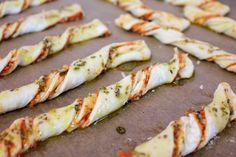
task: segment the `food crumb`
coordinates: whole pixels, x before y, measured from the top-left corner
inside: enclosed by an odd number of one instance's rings
[[[155,92],[154,88],[152,91],[151,89],[151,92]]]
[[[201,84],[199,88],[202,90],[203,90],[204,86],[203,88],[203,84],[202,86]]]
[[[132,140],[131,138],[127,138],[127,139],[130,143]]]
[[[229,142],[234,143],[236,143],[236,140],[233,138],[232,137],[229,141]]]
[[[147,140],[151,140],[152,138],[153,137],[148,137]]]
[[[122,77],[125,78],[126,76],[124,72],[121,72]]]
[[[197,64],[198,65],[202,62],[199,60],[196,62]]]

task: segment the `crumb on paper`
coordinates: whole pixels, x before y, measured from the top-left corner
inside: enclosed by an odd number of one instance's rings
[[[125,78],[126,76],[124,72],[121,72],[122,77]]]
[[[202,85],[201,84],[199,88],[202,90],[203,90],[204,86]]]
[[[147,140],[151,140],[152,138],[153,137],[148,137]]]
[[[230,137],[229,142],[234,143],[236,143],[236,142],[235,138],[231,138]]]
[[[198,65],[202,62],[199,60],[196,62],[197,64]]]
[[[132,140],[131,138],[127,138],[127,139],[130,143]]]

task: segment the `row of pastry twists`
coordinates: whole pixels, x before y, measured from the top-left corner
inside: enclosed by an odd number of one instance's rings
[[[29,7],[41,5],[48,2],[52,1],[54,0],[11,0],[9,1],[5,1],[0,3],[0,18],[4,16],[13,14],[17,14],[29,8]]]
[[[2,41],[6,40],[10,38],[14,38],[28,33],[37,32],[44,30],[48,28],[57,24],[58,23],[72,21],[79,19],[81,19],[83,15],[83,12],[81,6],[77,4],[73,4],[71,5],[65,6],[57,10],[52,10],[46,11],[33,15],[30,16],[24,19],[20,19],[14,22],[8,23],[6,23],[0,26],[0,41]]]
[[[41,41],[37,44],[29,46],[24,46],[18,49],[15,49],[9,52],[7,56],[1,59],[0,60],[0,76],[4,76],[9,74],[14,71],[17,67],[18,66],[26,66],[33,63],[38,62],[48,57],[48,56],[59,52],[69,45],[77,43],[94,38],[105,35],[109,35],[109,31],[108,29],[101,21],[97,20],[93,20],[92,22],[79,26],[74,26],[69,28],[65,30],[65,32],[60,35],[52,36],[48,36],[46,37]]]
[[[210,12],[216,14],[222,15],[222,16],[227,14],[230,10],[230,7],[224,4],[217,0],[164,0],[165,2],[178,6],[194,6],[199,8],[205,11]]]
[[[213,61],[217,64],[222,68],[232,72],[236,72],[236,55],[232,53],[227,52],[221,49],[206,42],[203,42],[198,40],[192,39],[186,36],[181,32],[177,30],[173,29],[168,29],[160,27],[159,25],[153,22],[143,21],[145,20],[138,19],[128,14],[125,14],[116,19],[116,25],[126,30],[138,33],[142,35],[155,37],[158,40],[165,44],[169,44],[175,46],[196,57],[201,60]]]
[[[173,59],[171,59],[168,63],[156,64],[147,67],[137,72],[127,76],[118,82],[107,87],[100,88],[97,92],[90,94],[84,98],[77,99],[70,105],[60,108],[51,110],[47,113],[42,114],[33,118],[27,117],[18,119],[7,129],[0,134],[0,156],[5,157],[10,153],[10,156],[16,156],[23,153],[39,141],[45,140],[50,137],[58,135],[65,131],[71,131],[77,128],[82,128],[87,127],[96,121],[125,105],[128,101],[137,100],[143,95],[151,89],[166,83],[171,83],[177,79],[182,79],[191,77],[194,70],[193,64],[186,54],[176,52]],[[109,64],[112,68],[118,62],[113,62]],[[117,47],[121,46],[125,43],[113,45]],[[94,56],[93,54],[90,58]]]
[[[29,84],[21,87],[14,90],[8,90],[0,92],[0,113],[2,113],[22,108],[28,105],[32,107],[36,104],[56,97],[62,93],[68,90],[76,87],[87,81],[94,79],[104,71],[108,69],[116,67],[121,64],[125,62],[134,61],[144,61],[150,59],[151,54],[149,49],[143,41],[139,41],[116,43],[105,46],[98,51],[91,55],[87,57],[82,59],[78,59],[72,62],[70,66],[64,65],[62,69],[56,70],[51,73],[47,75],[41,76],[40,78]]]
[[[178,157],[187,155],[193,152],[202,148],[219,133],[225,129],[230,122],[235,120],[236,116],[236,96],[229,85],[230,84],[224,83],[220,83],[214,94],[213,101],[208,105],[204,107],[199,111],[193,111],[182,117],[174,121],[170,122],[166,129],[150,140],[142,144],[135,147],[134,151],[128,152],[120,151],[120,157],[169,157]]]
[[[236,21],[233,19],[225,16],[230,10],[229,6],[226,5],[216,0],[184,0],[186,1],[178,0],[165,0],[165,1],[175,5],[179,5],[184,6],[184,15],[193,23],[195,23],[206,27],[216,32],[221,33],[222,33],[233,38],[236,38]]]
[[[189,21],[183,18],[178,17],[172,14],[167,12],[154,10],[147,6],[140,0],[105,0],[113,4],[118,6],[126,11],[131,13],[135,16],[144,20],[153,21],[163,27],[176,29],[182,31],[183,31],[189,27],[190,25]]]

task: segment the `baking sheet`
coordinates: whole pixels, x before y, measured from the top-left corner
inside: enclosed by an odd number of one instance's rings
[[[149,138],[154,136],[167,126],[169,122],[183,115],[189,108],[197,108],[208,103],[212,100],[212,95],[218,84],[223,81],[230,83],[235,92],[236,90],[236,75],[221,69],[215,64],[202,61],[197,65],[197,59],[191,57],[195,65],[195,76],[191,79],[184,81],[182,86],[166,85],[162,86],[147,94],[138,101],[130,103],[125,107],[121,109],[97,124],[82,130],[77,130],[69,134],[67,133],[40,143],[37,147],[29,150],[24,157],[40,157],[45,156],[56,157],[116,157],[118,149],[130,150],[136,145],[145,141]],[[0,79],[0,91],[8,89],[14,89],[32,81],[44,74],[48,74],[51,70],[60,68],[64,64],[69,64],[79,57],[81,58],[93,53],[103,46],[115,42],[128,41],[140,39],[144,39],[152,50],[152,59],[148,62],[143,63],[132,70],[135,71],[153,63],[160,62],[167,62],[174,54],[172,47],[164,45],[153,38],[149,37],[142,37],[136,34],[126,32],[114,25],[114,19],[126,12],[102,0],[58,0],[38,7],[31,8],[21,14],[6,17],[0,20],[0,24],[18,19],[38,12],[42,10],[47,10],[55,8],[75,2],[81,4],[85,12],[85,17],[83,20],[64,24],[60,24],[45,31],[31,34],[7,41],[0,44],[0,56],[4,56],[12,49],[25,45],[29,45],[39,42],[45,35],[61,34],[68,26],[77,25],[88,22],[95,18],[98,18],[107,24],[110,29],[113,33],[111,37],[95,39],[69,47],[62,52],[36,64],[22,68],[18,68],[15,72],[8,76]],[[32,109],[26,108],[5,114],[0,116],[0,130],[7,128],[15,119],[26,116],[34,116],[54,108],[70,104],[75,98],[86,96],[88,92],[92,92],[100,87],[110,85],[122,78],[120,69],[113,69],[103,74],[96,79],[73,90],[66,92],[56,99],[39,104]],[[235,147],[236,139],[236,126],[235,123],[223,131],[210,145],[195,153],[188,156],[190,157],[235,157],[236,151]],[[219,47],[232,53],[236,53],[236,41],[226,36],[217,34],[201,27],[192,25],[185,33],[190,37],[209,42]],[[158,9],[168,11],[180,16],[182,16],[182,9],[156,0],[144,0],[144,3],[150,6],[154,9]],[[221,0],[226,4],[230,5],[231,9],[230,17],[236,19],[236,0]],[[121,135],[116,132],[117,126],[121,126],[126,129],[126,133]],[[203,90],[199,89],[202,84]],[[131,72],[124,72],[127,74]]]

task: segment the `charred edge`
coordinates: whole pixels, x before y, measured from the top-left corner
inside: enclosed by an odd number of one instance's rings
[[[68,37],[63,47],[64,50],[70,43],[72,38],[73,30],[74,29],[70,29],[68,33],[69,33],[68,36]]]
[[[178,56],[180,64],[180,69],[183,69],[186,65],[186,55],[182,53],[179,53]]]
[[[173,126],[174,128],[174,146],[173,150],[172,157],[180,157],[180,143],[179,143],[181,139],[181,132],[182,134],[181,125],[182,125],[180,120],[179,120],[175,121],[175,122]]]
[[[198,24],[203,24],[210,19],[218,17],[220,17],[220,15],[208,15],[206,16],[198,17],[193,21]]]
[[[147,13],[140,17],[141,19],[146,20],[151,20],[151,17],[154,16],[152,15],[156,13],[153,11],[152,12],[152,8],[151,10],[148,6],[143,5],[139,7],[142,9],[145,9],[149,11],[149,13]]]
[[[112,32],[111,34],[111,31],[107,31],[102,35],[100,36],[103,37],[107,37],[111,36]]]
[[[215,61],[215,60],[223,58],[223,59],[227,57],[231,57],[233,55],[227,54],[221,54],[223,55],[218,55],[211,57],[206,60],[211,61]]]
[[[76,102],[75,108],[76,114],[73,118],[72,122],[71,123],[67,129],[68,132],[70,132],[76,128],[77,125],[78,127],[77,116],[78,114],[79,116],[83,103],[83,98],[78,98],[77,97]]]
[[[143,21],[143,22],[138,23],[132,26],[134,27],[131,28],[131,32],[132,31],[139,34],[144,35],[148,33],[149,32],[156,30],[160,28],[159,26],[154,26],[151,28],[145,30],[143,29],[143,25],[147,24],[147,23]]]
[[[42,84],[39,84],[39,89],[37,93],[34,98],[30,101],[28,105],[31,109],[32,106],[33,108],[36,103],[37,105],[37,101],[40,96],[42,92],[44,92],[47,88],[48,87],[50,78],[49,77],[48,79],[49,75],[45,76],[42,78]]]
[[[82,11],[80,11],[78,12],[73,15],[69,17],[64,18],[59,22],[62,23],[66,22],[75,21],[81,19],[84,15]]]
[[[12,156],[11,153],[12,155],[11,150],[15,147],[14,143],[8,140],[6,140],[5,139],[4,144],[7,150],[7,157],[12,157]]]
[[[27,132],[26,128],[25,119],[23,119],[20,124],[20,132],[21,146],[21,150],[25,150],[24,149],[25,144],[27,140],[26,136],[27,138]]]
[[[20,26],[22,22],[22,20],[19,20],[15,23],[17,23],[17,27],[16,25],[14,32],[10,35],[10,38],[13,38],[15,34],[19,31]]]
[[[6,35],[7,35],[8,29],[9,26],[13,24],[9,23],[7,23],[3,31],[2,36],[2,37],[1,41],[3,41],[7,39],[8,39]]]
[[[67,74],[69,69],[68,66],[66,68],[65,66],[63,70],[59,72],[59,76],[60,75],[56,85],[55,85],[53,90],[52,91],[49,95],[49,98],[53,96],[57,90],[60,85],[61,85],[65,78]]]
[[[111,59],[115,56],[116,56],[117,49],[119,49],[121,47],[129,46],[133,45],[137,45],[137,42],[134,42],[130,41],[132,42],[127,42],[113,46],[110,48],[109,53],[109,59]]]
[[[47,44],[44,44],[44,46],[41,51],[39,56],[36,58],[34,62],[37,63],[35,62],[39,62],[44,59],[48,56],[49,48],[48,50]]]
[[[137,42],[131,42],[133,41],[129,42],[128,42],[113,46],[109,49],[109,54],[108,58],[109,60],[106,66],[106,69],[110,63],[111,63],[113,58],[116,57],[117,53],[117,49],[119,49],[121,47],[129,46],[133,45],[137,45]]]
[[[140,98],[138,97],[141,97],[144,91],[145,91],[149,81],[151,72],[151,68],[150,67],[146,67],[143,71],[143,72],[145,76],[145,80],[144,78],[143,83],[140,91],[130,98],[130,100],[136,100]]]
[[[25,10],[30,7],[29,6],[30,2],[27,0],[24,0],[24,4],[23,2],[21,13],[24,9]]]
[[[13,70],[16,65],[16,63],[17,51],[12,52],[14,53],[11,57],[10,61],[8,63],[5,67],[0,73],[0,76],[4,76],[8,74],[12,71],[12,68]]]
[[[79,126],[82,128],[86,127],[86,124],[88,124],[88,119],[90,115],[92,112],[97,100],[99,93],[98,91],[96,94],[93,94],[92,98],[93,96],[93,100],[90,105],[85,106],[86,108],[85,109],[85,113],[81,120],[80,119]]]
[[[185,54],[181,53],[179,53],[178,56],[179,64],[179,68],[178,72],[173,81],[176,81],[182,78],[180,76],[179,74],[180,70],[182,70],[186,65],[186,58]]]
[[[136,24],[132,26],[131,31],[139,34],[143,34],[142,27],[143,24],[144,26],[145,22],[143,21],[141,22]]]
[[[234,66],[236,66],[236,62],[235,62],[233,63],[232,63],[228,65],[225,67],[226,69],[230,68]]]
[[[206,1],[199,5],[198,7],[201,8],[205,8],[211,6],[211,4],[213,4],[217,1],[214,0],[212,1]]]
[[[135,80],[136,74],[134,73],[131,74],[131,78],[132,84],[131,83],[132,87],[133,88],[135,84]]]
[[[206,117],[204,109],[203,109],[197,114],[195,114],[195,118],[197,121],[201,131],[201,135],[202,135],[199,143],[195,151],[201,148],[201,146],[206,139],[206,124],[207,126],[206,122],[207,124],[206,119]]]

